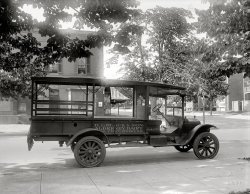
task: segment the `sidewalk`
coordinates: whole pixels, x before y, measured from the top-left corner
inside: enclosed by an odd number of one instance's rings
[[[219,116],[226,118],[237,119],[241,119],[250,120],[250,112],[223,112],[213,111],[211,116],[210,114],[210,111],[206,111],[205,114],[206,117]],[[195,111],[193,112],[185,112],[185,116],[192,117],[196,116],[201,117],[203,116],[203,112],[201,111]]]
[[[242,159],[250,156],[249,148],[250,142],[241,142],[233,141],[221,143],[220,151],[217,157],[211,160],[198,160],[192,151],[185,153],[180,153],[171,147],[156,148],[150,147],[132,148],[122,149],[117,148],[107,149],[107,153],[105,161],[100,167],[92,168],[81,168],[77,165],[70,148],[58,148],[58,145],[50,143],[35,146],[31,153],[27,151],[27,146],[23,144],[25,139],[21,137],[11,139],[3,139],[0,143],[0,155],[5,156],[0,158],[0,194],[16,194],[37,193],[47,194],[51,193],[56,194],[66,193],[77,194],[128,194],[130,193],[141,194],[228,194],[232,191],[244,191],[250,188],[250,162]],[[17,150],[21,157],[16,157]],[[3,149],[7,147],[7,152]]]
[[[28,124],[0,124],[0,136],[3,135],[26,135],[28,133],[30,125]]]
[[[211,116],[209,111],[206,111],[205,117],[210,121],[211,121],[214,119],[220,118],[227,119],[238,119],[234,121],[237,122],[239,121],[237,120],[245,120],[250,121],[250,112],[244,112],[240,113],[236,112],[218,112],[214,111],[212,116]],[[16,134],[17,135],[26,135],[28,132],[30,125],[28,124],[0,124],[0,135],[8,135],[6,134],[12,135]],[[203,112],[186,112],[185,115],[186,116],[189,118],[193,118],[195,116],[200,120],[202,121]]]

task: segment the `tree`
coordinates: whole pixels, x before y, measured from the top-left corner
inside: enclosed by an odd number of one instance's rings
[[[108,45],[114,42],[124,48],[130,44],[124,41],[130,32],[135,32],[136,30],[133,25],[120,28],[121,24],[124,24],[138,14],[138,10],[134,8],[139,4],[134,0],[91,0],[81,1],[75,0],[71,1],[65,0],[52,0],[48,1],[38,0],[2,0],[0,3],[0,15],[1,19],[0,24],[0,79],[1,77],[0,85],[1,95],[5,97],[17,97],[30,95],[30,80],[31,76],[45,76],[48,65],[58,62],[61,58],[66,57],[70,62],[82,57],[87,57],[91,55],[90,49],[94,47],[99,47],[103,45]],[[72,39],[65,34],[62,34],[59,29],[60,28],[59,21],[71,21],[73,16],[76,17],[75,27],[81,29],[87,26],[96,29],[94,33],[89,35],[86,40],[80,40],[77,38]],[[45,21],[40,23],[35,20],[28,14],[23,12],[21,8],[25,4],[32,4],[34,8],[38,7],[44,10]],[[40,44],[32,34],[33,29],[38,29],[39,35],[48,37],[47,44],[45,47],[41,47]],[[123,31],[122,37],[120,30],[113,30],[117,28]],[[65,11],[67,10],[74,10],[74,13]]]
[[[114,61],[118,61],[118,58],[123,58],[123,61],[121,71],[124,71],[124,79],[146,81],[154,81],[154,74],[153,76],[154,68],[150,67],[149,54],[147,48],[143,45],[142,40],[144,38],[144,34],[146,29],[145,20],[145,14],[140,10],[140,14],[135,17],[127,24],[123,24],[123,30],[118,33],[120,41],[124,41],[123,45],[127,45],[130,47],[122,47],[117,44],[109,51],[114,54],[107,63],[111,65]],[[133,26],[133,31],[126,31]],[[126,36],[123,35],[125,32]]]
[[[199,17],[197,24],[199,32],[206,32],[209,37],[215,40],[220,56],[221,61],[222,61],[214,71],[215,76],[225,75],[229,77],[231,75],[235,73],[239,73],[244,72],[245,76],[250,76],[250,58],[249,60],[250,54],[250,1],[246,0],[230,0],[232,1],[222,0],[218,1],[212,0],[208,0],[210,6],[208,10],[196,11]]]
[[[176,66],[185,65],[184,59],[186,54],[184,49],[188,43],[187,37],[193,27],[186,21],[186,17],[192,17],[191,12],[178,8],[170,8],[156,7],[156,8],[148,10],[132,21],[141,27],[143,33],[137,34],[131,39],[133,43],[130,52],[121,54],[125,54],[125,59],[123,65],[123,67],[126,71],[124,78],[148,81],[156,81],[173,83],[177,76]]]
[[[214,76],[214,69],[216,69],[218,65],[220,58],[219,54],[218,49],[214,44],[214,42],[208,39],[204,39],[200,40],[196,40],[195,44],[192,46],[193,54],[191,58],[190,65],[191,63],[194,69],[193,74],[191,90],[189,89],[193,94],[193,96],[202,97],[203,101],[203,109],[205,112],[205,99],[207,99],[209,103],[210,107],[210,113],[212,116],[213,101],[218,97],[227,95],[228,88],[228,84],[226,84],[226,76]],[[205,116],[204,119],[205,121]]]
[[[157,64],[155,67],[158,77],[157,76],[158,81],[168,81],[173,80],[174,72],[172,70],[175,65],[181,62],[178,60],[182,57],[181,54],[181,48],[185,43],[185,38],[187,38],[190,33],[192,26],[188,23],[186,19],[187,17],[191,18],[192,16],[191,12],[184,9],[178,8],[169,8],[157,7],[153,9],[147,10],[146,14],[147,32],[150,38],[147,42],[151,45],[149,51],[157,53],[157,57],[155,59],[154,63]]]
[[[165,8],[157,7],[157,8],[146,11],[146,13],[141,15],[138,25],[142,26],[143,31],[142,35],[148,39],[142,46],[141,35],[136,34],[132,39],[131,49],[125,53],[123,68],[126,72],[123,78],[131,80],[152,81],[158,81],[182,86],[186,87],[190,100],[197,99],[197,96],[205,98],[210,102],[211,111],[214,99],[221,95],[226,95],[228,86],[225,82],[226,77],[221,75],[214,76],[214,71],[220,64],[220,51],[215,42],[209,39],[203,40],[199,40],[192,35],[191,30],[195,28],[186,21],[186,17],[192,17],[190,12],[182,9],[172,8]]]

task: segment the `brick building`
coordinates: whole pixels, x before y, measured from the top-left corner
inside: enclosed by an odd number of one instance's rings
[[[229,93],[227,97],[218,102],[217,103],[217,110],[226,111],[250,111],[250,79],[248,78],[244,78],[243,74],[234,74],[236,75],[232,75],[228,80],[229,88]]]

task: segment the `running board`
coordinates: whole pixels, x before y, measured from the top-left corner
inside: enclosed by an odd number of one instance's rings
[[[175,137],[173,137],[165,135],[151,135],[150,138],[149,145],[156,147],[162,147],[171,145],[175,144],[174,145],[176,144],[175,139]]]
[[[129,143],[114,144],[112,146],[112,143],[109,147],[109,148],[113,148],[126,147],[143,147],[150,146],[146,143],[138,143],[132,142],[134,143],[127,142]]]

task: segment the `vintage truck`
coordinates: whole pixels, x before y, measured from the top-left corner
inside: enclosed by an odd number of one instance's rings
[[[193,149],[195,155],[200,159],[212,159],[217,155],[219,148],[219,142],[216,136],[209,131],[216,127],[209,124],[202,124],[194,118],[190,119],[184,118],[185,100],[185,88],[168,84],[158,83],[91,78],[73,77],[32,77],[31,116],[31,124],[29,132],[27,136],[28,149],[31,150],[34,141],[58,141],[61,147],[64,143],[71,148],[78,164],[83,167],[94,167],[99,165],[104,161],[106,153],[106,147],[118,146],[147,145],[156,147],[169,146],[174,146],[179,152],[186,152]]]

